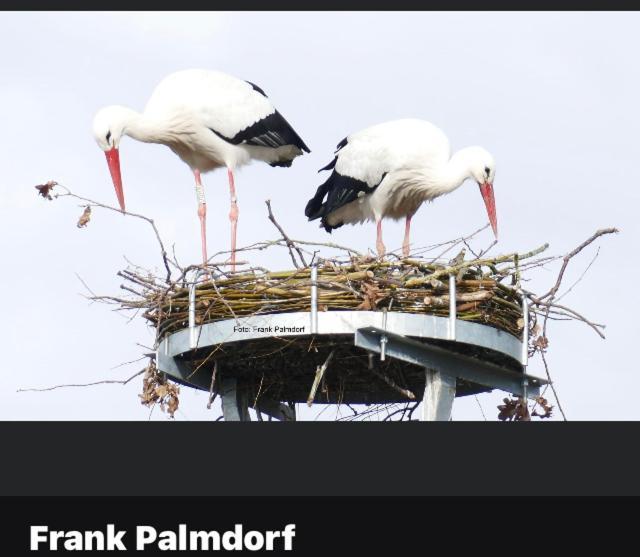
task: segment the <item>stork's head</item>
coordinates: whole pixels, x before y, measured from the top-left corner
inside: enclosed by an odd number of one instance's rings
[[[498,236],[497,220],[495,202],[493,188],[493,183],[496,169],[495,162],[491,154],[481,147],[469,147],[464,149],[471,177],[476,181],[480,189],[494,234],[497,240]]]
[[[126,125],[130,118],[133,111],[121,106],[110,106],[100,109],[96,114],[93,121],[93,133],[98,146],[104,151],[121,210],[125,211],[125,206],[120,167],[119,154],[119,146],[121,138],[125,130]]]

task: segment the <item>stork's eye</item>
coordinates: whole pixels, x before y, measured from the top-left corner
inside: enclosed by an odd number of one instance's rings
[[[490,174],[490,169],[489,167],[485,167],[484,170],[487,176],[487,178]]]
[[[106,135],[106,140],[108,144],[109,142],[111,137],[111,133],[109,130]]]

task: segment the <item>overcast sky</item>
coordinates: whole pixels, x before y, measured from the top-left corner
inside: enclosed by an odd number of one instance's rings
[[[53,178],[79,194],[114,205],[116,200],[104,158],[90,132],[93,113],[104,104],[123,104],[140,111],[158,81],[172,71],[193,67],[218,69],[259,84],[312,149],[288,170],[255,163],[237,173],[240,214],[239,245],[277,236],[266,216],[264,200],[270,198],[283,226],[292,236],[325,241],[328,235],[304,218],[304,205],[323,178],[315,172],[330,160],[336,143],[346,135],[370,125],[402,117],[430,119],[447,133],[454,149],[475,144],[485,146],[497,159],[495,190],[501,238],[496,252],[525,251],[549,241],[551,254],[565,254],[600,227],[617,226],[623,233],[603,239],[575,260],[564,282],[568,286],[582,274],[600,244],[600,254],[589,273],[563,301],[607,328],[604,342],[582,323],[561,323],[551,326],[548,359],[560,398],[569,420],[634,420],[640,418],[637,396],[640,384],[635,350],[639,332],[636,294],[639,191],[640,73],[638,67],[640,13],[5,13],[0,14],[0,103],[2,179],[0,183],[0,245],[3,255],[1,329],[4,350],[0,366],[0,419],[168,419],[158,409],[152,413],[139,404],[140,379],[125,387],[113,385],[18,394],[16,389],[130,377],[143,363],[114,367],[140,357],[154,336],[141,318],[132,320],[106,306],[86,302],[77,274],[98,294],[116,294],[122,281],[115,273],[127,265],[124,257],[149,268],[160,265],[154,236],[143,222],[98,209],[86,230],[75,227],[81,209],[70,199],[48,202],[36,196],[33,186]],[[181,264],[200,261],[199,226],[190,170],[168,148],[123,139],[121,159],[127,208],[154,218],[167,244],[174,244]],[[444,241],[483,226],[487,214],[472,182],[419,211],[413,222],[413,240],[423,245]],[[210,252],[228,248],[229,230],[226,173],[219,171],[204,176],[208,203]],[[483,420],[478,401],[488,419],[494,420],[502,392],[455,400],[454,420]],[[178,420],[214,419],[220,408],[206,410],[206,394],[183,388]],[[375,245],[373,224],[337,229],[331,239],[363,251]],[[384,226],[386,246],[394,250],[402,242],[403,224],[390,222]],[[541,291],[549,287],[554,275],[549,271],[528,286]],[[285,251],[268,263],[274,269],[291,267]],[[545,375],[538,357],[531,362],[529,373]]]

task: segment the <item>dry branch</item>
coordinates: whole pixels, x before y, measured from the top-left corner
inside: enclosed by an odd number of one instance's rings
[[[43,392],[55,390],[60,388],[79,387],[85,387],[106,384],[117,384],[126,385],[132,380],[145,372],[148,368],[144,368],[125,380],[102,380],[94,382],[78,384],[67,384],[55,385],[50,387],[40,388],[34,388],[18,389],[17,392]]]
[[[307,401],[307,406],[311,407],[315,398],[316,391],[333,356],[335,351],[332,350],[323,364],[317,368],[315,376]]]
[[[268,217],[281,234],[286,243],[290,253],[293,263],[296,268],[300,268],[298,264],[293,253],[294,248],[298,254],[298,255],[303,266],[308,266],[305,260],[302,252],[300,248],[296,246],[286,234],[280,224],[276,220],[273,214],[270,200],[265,200],[268,210]]]
[[[389,377],[374,367],[370,371],[376,376],[382,380],[393,389],[400,393],[402,395],[410,400],[415,400],[416,398],[415,394],[411,391],[407,389],[401,387],[396,383]]]
[[[67,197],[71,197],[87,203],[85,212],[78,223],[78,226],[85,226],[88,222],[88,218],[91,213],[91,207],[98,207],[121,213],[121,214],[141,219],[149,223],[153,230],[160,247],[163,263],[167,273],[165,282],[169,283],[171,278],[171,271],[169,267],[169,261],[167,253],[158,230],[155,225],[153,219],[140,214],[124,211],[118,208],[77,195],[72,192],[67,188],[56,182],[50,181],[47,185],[51,186],[47,191],[48,195],[53,187],[58,187],[63,189],[66,193],[57,193],[52,198]]]

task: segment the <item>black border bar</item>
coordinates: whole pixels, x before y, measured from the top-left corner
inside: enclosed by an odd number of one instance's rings
[[[89,495],[274,496],[559,495],[640,495],[640,463],[636,440],[640,438],[640,422],[569,422],[493,423],[489,422],[411,423],[254,423],[192,422],[188,423],[138,422],[0,422],[1,455],[0,474],[0,495]]]

